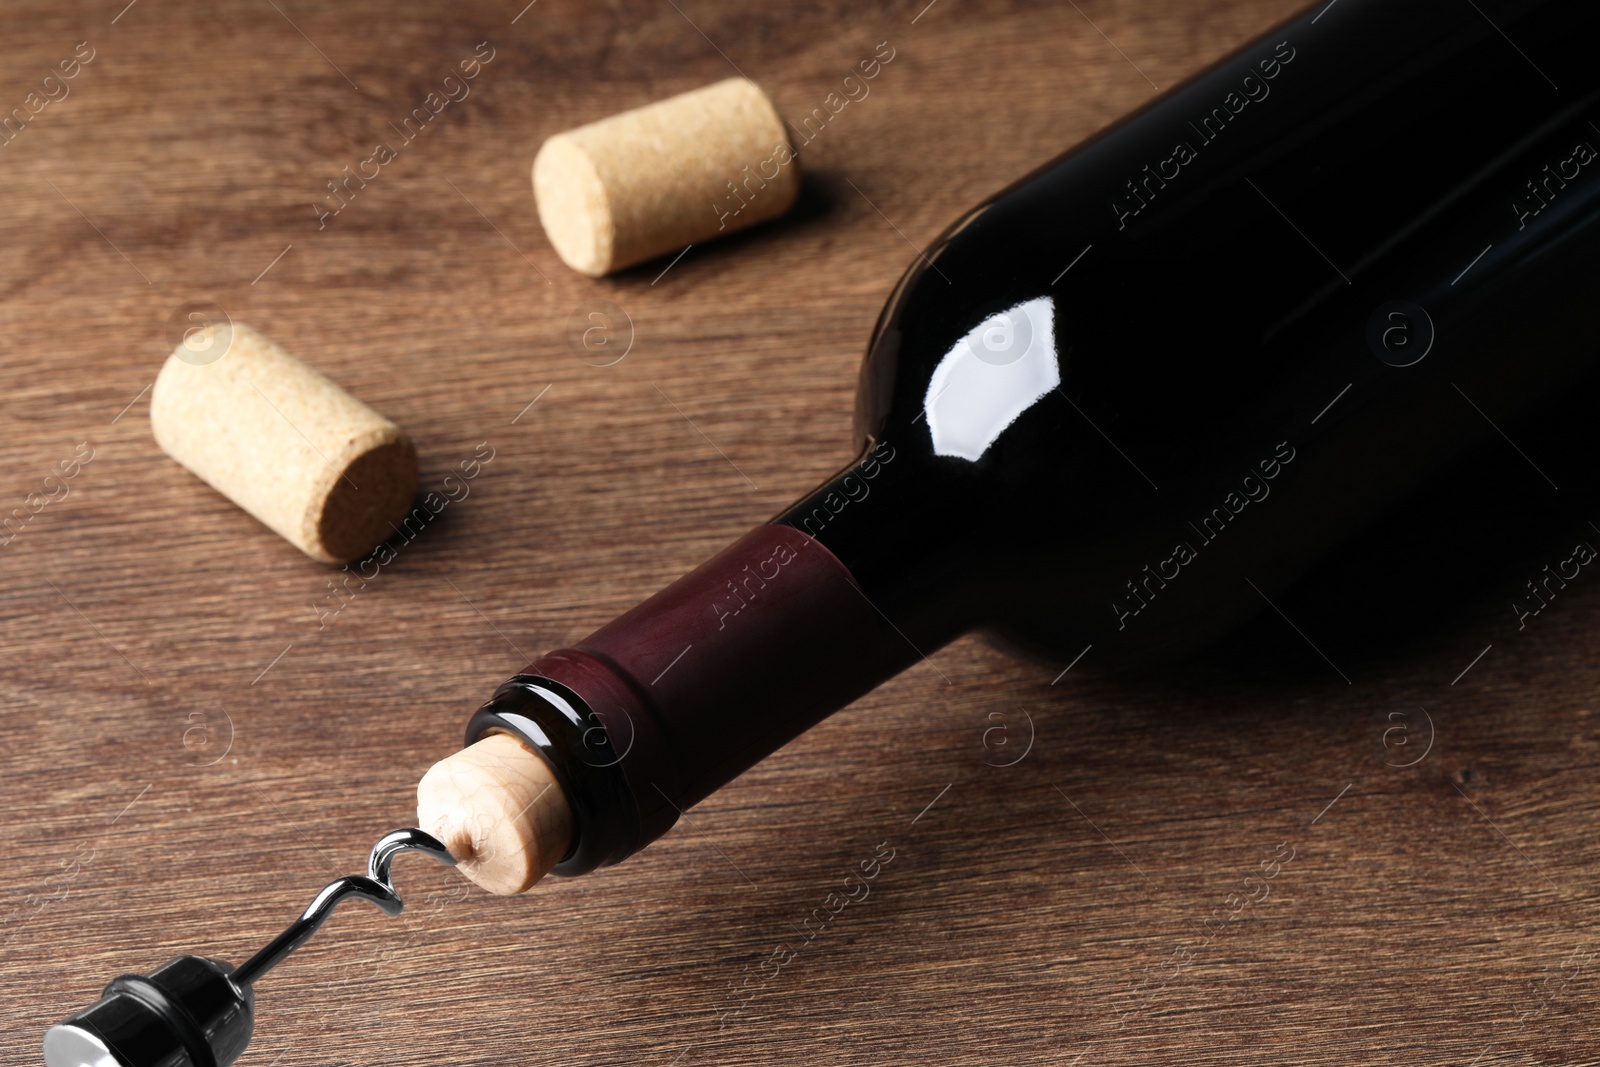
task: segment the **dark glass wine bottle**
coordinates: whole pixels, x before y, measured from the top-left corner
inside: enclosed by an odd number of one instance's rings
[[[507,683],[470,721],[468,743],[494,730],[513,732],[550,762],[576,814],[577,842],[555,873],[576,874],[623,858],[661,834],[687,808],[823,717],[973,628],[1064,663],[1090,649],[1098,666],[1143,664],[1177,655],[1222,635],[1499,422],[1578,380],[1600,348],[1600,63],[1600,6],[1580,0],[1339,0],[1295,18],[969,212],[910,267],[882,314],[861,373],[858,458],[774,520],[577,645],[545,656]]]

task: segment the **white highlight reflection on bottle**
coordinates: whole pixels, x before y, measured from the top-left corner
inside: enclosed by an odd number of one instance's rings
[[[1017,417],[1060,385],[1060,371],[1054,336],[1054,308],[1050,296],[1028,300],[982,321],[952,346],[931,375],[923,406],[936,454],[977,461]]]

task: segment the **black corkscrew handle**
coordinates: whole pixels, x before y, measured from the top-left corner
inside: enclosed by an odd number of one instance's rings
[[[178,957],[147,976],[125,975],[110,981],[97,1004],[48,1030],[42,1043],[46,1067],[227,1067],[243,1053],[253,1033],[254,982],[314,935],[342,899],[353,896],[371,901],[388,915],[398,915],[404,906],[391,881],[393,857],[406,850],[422,851],[451,866],[456,862],[442,843],[420,829],[408,828],[387,833],[371,850],[367,874],[343,877],[325,887],[292,925],[237,969],[225,963],[191,955]]]

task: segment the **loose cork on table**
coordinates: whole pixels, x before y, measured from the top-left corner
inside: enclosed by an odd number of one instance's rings
[[[540,220],[555,250],[572,269],[598,277],[782,215],[795,203],[801,184],[799,166],[783,117],[759,86],[745,78],[732,78],[549,137],[533,163],[532,181]]]
[[[397,426],[249,326],[236,324],[207,327],[188,336],[167,360],[153,387],[150,420],[157,443],[173,458],[312,558],[328,563],[349,563],[382,542],[411,504],[419,475],[412,440]]]

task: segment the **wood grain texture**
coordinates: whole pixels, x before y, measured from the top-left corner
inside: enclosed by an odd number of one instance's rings
[[[93,999],[106,979],[192,950],[238,963],[287,923],[328,879],[358,870],[377,836],[413,819],[416,778],[459,741],[466,715],[511,671],[605,622],[766,517],[847,459],[855,369],[874,318],[913,253],[972,203],[1292,12],[1295,0],[747,4],[498,0],[474,6],[258,2],[27,3],[0,12],[0,112],[17,106],[84,40],[93,61],[0,152],[0,514],[20,506],[85,441],[94,456],[0,553],[5,732],[0,932],[1,1062],[34,1064],[43,1028]],[[1376,650],[1346,658],[1333,626],[1302,621],[1350,684],[1298,643],[1245,645],[1244,665],[1127,680],[1044,668],[965,639],[814,730],[692,812],[669,836],[622,867],[501,900],[416,857],[396,865],[408,912],[393,921],[356,902],[261,987],[252,1064],[1097,1064],[1593,1064],[1600,982],[1595,915],[1600,588],[1578,581],[1521,633],[1505,618],[1516,567],[1501,559],[1451,572],[1461,605]],[[487,447],[493,454],[459,499],[336,613],[323,570],[161,455],[148,430],[146,388],[169,350],[169,317],[201,299],[262,330],[414,435],[429,490]],[[743,71],[793,114],[810,111],[885,39],[897,58],[807,149],[807,193],[786,221],[597,283],[563,269],[537,227],[527,172],[548,134]],[[314,205],[485,39],[495,50],[465,100],[450,104],[322,229]],[[597,300],[624,310],[632,346],[610,367],[567,341]],[[869,892],[806,942],[796,930],[860,862],[893,851]],[[1405,580],[1369,609],[1373,623],[1411,618],[1419,587]]]

